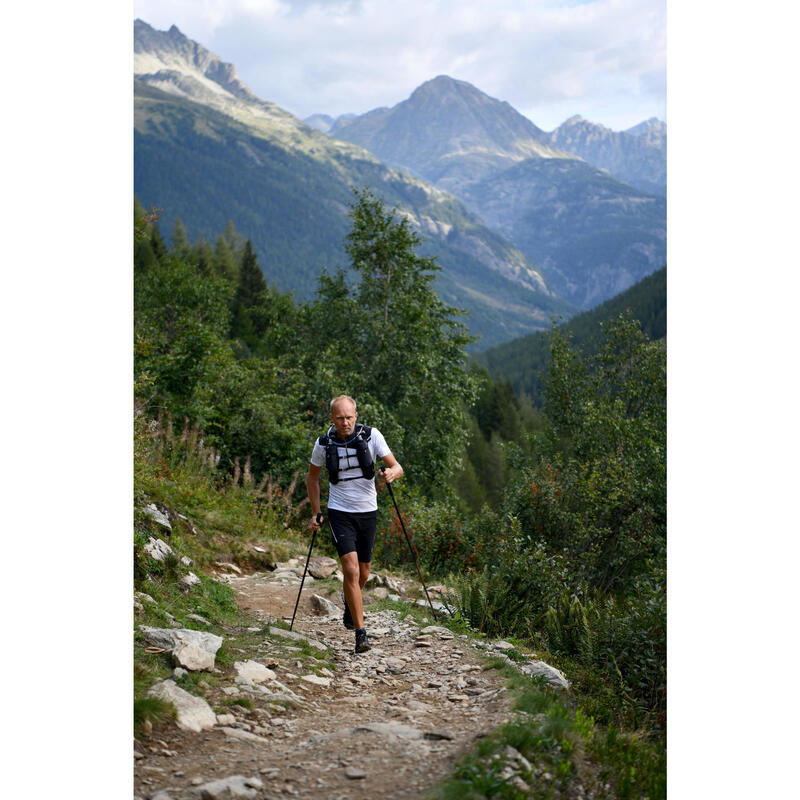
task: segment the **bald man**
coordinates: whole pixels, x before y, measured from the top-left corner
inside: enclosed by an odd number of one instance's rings
[[[330,482],[328,508],[328,518],[334,542],[341,561],[345,609],[342,622],[347,629],[355,630],[355,653],[363,653],[370,649],[363,613],[362,590],[369,575],[376,534],[377,514],[377,496],[375,484],[375,466],[377,458],[381,458],[385,466],[381,475],[388,484],[403,476],[403,469],[392,454],[379,430],[359,424],[355,401],[347,395],[341,395],[330,401],[330,417],[332,424],[327,433],[315,442],[306,479],[312,514],[309,526],[314,530],[319,528],[317,517],[321,512],[319,478],[323,465],[328,469]]]

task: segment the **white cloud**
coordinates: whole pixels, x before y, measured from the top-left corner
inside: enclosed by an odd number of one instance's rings
[[[607,125],[612,117],[626,127],[651,116],[665,116],[665,0],[598,0],[591,2],[544,0],[498,0],[494,2],[429,0],[233,0],[222,2],[175,0],[135,0],[135,14],[159,29],[174,25],[237,67],[240,76],[259,96],[273,101],[296,114],[360,112],[402,101],[421,83],[441,73],[470,82],[487,93],[509,103],[548,130],[574,112]]]

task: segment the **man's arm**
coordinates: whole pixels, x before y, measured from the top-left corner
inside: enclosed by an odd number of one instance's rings
[[[320,502],[320,493],[319,478],[322,467],[309,464],[309,467],[306,478],[306,482],[307,490],[312,512],[312,518],[309,525],[314,531],[319,528],[316,518],[321,511]]]
[[[391,483],[401,477],[404,473],[402,466],[397,461],[391,452],[381,457],[386,466],[386,468],[381,473],[387,483]]]

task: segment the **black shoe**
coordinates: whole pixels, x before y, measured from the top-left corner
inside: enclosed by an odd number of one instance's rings
[[[369,643],[366,629],[362,629],[356,630],[355,653],[361,653],[369,651],[372,647]]]
[[[354,622],[351,613],[347,604],[345,596],[343,591],[342,596],[342,601],[344,605],[344,611],[342,619],[344,627],[349,630],[354,630],[355,628]]]

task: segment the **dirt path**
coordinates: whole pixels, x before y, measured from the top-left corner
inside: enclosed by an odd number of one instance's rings
[[[318,668],[316,680],[329,680],[327,687],[307,682],[315,661],[297,647],[300,642],[271,637],[240,658],[256,660],[274,670],[293,707],[283,708],[258,689],[236,681],[236,672],[226,667],[217,686],[208,686],[204,697],[215,709],[233,697],[248,697],[253,707],[230,706],[235,718],[200,733],[185,732],[172,725],[136,745],[135,788],[137,797],[159,800],[195,800],[199,797],[281,798],[294,795],[312,798],[416,798],[452,770],[453,763],[481,737],[509,718],[508,704],[499,674],[482,668],[483,659],[471,640],[440,628],[423,635],[412,618],[403,619],[397,611],[366,611],[366,623],[374,649],[364,654],[353,654],[353,633],[343,628],[340,617],[316,616],[310,597],[321,590],[318,582],[306,583],[293,629],[328,647],[318,654],[334,669]],[[279,572],[256,574],[231,580],[240,606],[261,619],[291,617],[300,580]],[[239,793],[198,791],[210,782],[237,775],[257,779]],[[339,605],[338,592],[329,598]]]

